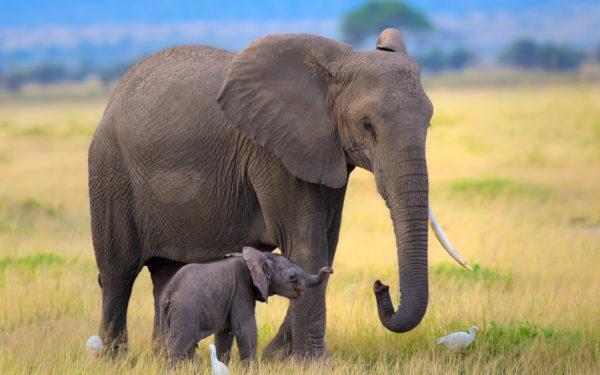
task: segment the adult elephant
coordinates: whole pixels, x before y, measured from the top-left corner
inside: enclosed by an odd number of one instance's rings
[[[292,34],[263,37],[238,53],[200,46],[175,47],[147,57],[134,66],[115,89],[89,149],[89,184],[93,241],[102,292],[102,313],[100,334],[106,346],[114,350],[127,343],[126,315],[133,282],[144,265],[150,269],[154,288],[155,307],[165,282],[183,263],[212,261],[248,245],[268,252],[277,247],[311,274],[332,263],[336,248],[347,181],[355,165],[373,171],[378,189],[390,209],[396,237],[401,289],[400,307],[394,312],[386,286],[377,282],[375,288],[381,321],[385,327],[397,333],[411,330],[421,321],[428,303],[427,244],[428,196],[428,176],[425,157],[425,139],[433,108],[421,85],[419,68],[407,54],[399,31],[390,28],[381,34],[376,50],[357,52],[347,45],[314,35]],[[296,355],[321,355],[325,353],[325,285],[308,291],[301,299],[291,302],[283,324],[268,350],[283,349]]]

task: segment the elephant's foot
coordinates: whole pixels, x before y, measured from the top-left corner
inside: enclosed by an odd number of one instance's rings
[[[296,360],[307,361],[317,360],[329,358],[329,354],[326,348],[325,341],[325,325],[323,321],[319,319],[310,323],[300,317],[297,317],[292,325],[292,349],[291,354]]]
[[[291,325],[287,325],[284,323],[280,328],[277,334],[263,351],[263,359],[275,359],[279,360],[291,358],[301,361],[308,361],[316,359],[328,359],[330,356],[325,344],[324,339],[317,340],[315,339],[310,339],[294,344]]]
[[[262,356],[263,360],[283,360],[292,359],[297,362],[301,363],[306,362],[311,362],[315,360],[327,360],[331,358],[330,353],[326,350],[324,345],[322,345],[320,350],[308,350],[304,348],[300,349],[293,349],[291,341],[282,340],[277,336],[275,336],[264,350]]]
[[[101,354],[106,357],[114,359],[118,357],[121,357],[127,354],[128,350],[128,344],[126,340],[118,339],[113,340],[107,339],[102,342],[108,342],[108,344],[104,344],[102,350]]]
[[[329,359],[330,355],[326,348],[324,340],[320,342],[314,342],[310,345],[306,345],[299,347],[293,347],[290,354],[295,360],[300,361],[304,361],[325,360]]]
[[[326,349],[325,342],[325,318],[326,314],[325,305],[325,285],[313,289],[309,289],[301,298],[291,301],[285,318],[277,334],[264,351],[264,358],[282,357],[285,358],[292,357],[296,360],[303,362],[329,358],[329,354]]]
[[[310,325],[302,325],[296,331],[300,334],[292,335],[292,329],[291,319],[286,318],[275,336],[264,350],[262,356],[265,359],[275,359],[279,360],[291,358],[300,361],[310,361],[316,359],[326,359],[330,357],[324,341],[324,334],[322,331],[322,326],[318,324],[316,326]]]

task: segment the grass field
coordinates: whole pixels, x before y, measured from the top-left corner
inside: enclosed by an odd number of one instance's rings
[[[428,90],[436,108],[428,143],[432,207],[451,240],[477,269],[472,274],[460,269],[430,234],[430,306],[420,327],[404,335],[387,332],[378,321],[372,287],[374,279],[398,285],[394,238],[389,214],[369,173],[358,170],[351,176],[338,250],[328,292],[327,340],[332,359],[305,366],[289,362],[261,361],[260,373],[412,374],[559,373],[586,374],[600,371],[600,85],[576,85],[488,88],[432,88]],[[98,331],[100,307],[100,293],[90,237],[87,192],[87,147],[107,99],[90,97],[83,100],[18,100],[4,97],[0,105],[0,374],[23,373],[60,374],[165,373],[164,361],[151,353],[150,338],[153,314],[150,277],[145,269],[136,282],[129,312],[129,354],[116,360],[94,358],[85,351],[85,339]],[[262,348],[274,334],[285,312],[286,301],[276,298],[258,308],[259,341]],[[455,330],[465,330],[474,323],[481,329],[475,344],[458,356],[435,345],[435,338]],[[208,372],[208,338],[199,345],[200,366]],[[242,373],[235,359],[231,366],[233,373]],[[392,288],[395,302],[398,297],[398,288]],[[180,373],[193,369],[187,365]]]

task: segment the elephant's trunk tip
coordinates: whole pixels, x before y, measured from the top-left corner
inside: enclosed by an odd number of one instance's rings
[[[328,278],[329,274],[333,274],[333,270],[329,267],[324,267],[319,270],[317,274],[313,275],[308,275],[307,284],[308,287],[314,287],[321,284],[323,282]]]
[[[318,275],[319,283],[320,283],[326,280],[330,274],[333,274],[333,269],[329,267],[324,267],[319,270]]]
[[[376,280],[374,284],[374,291],[376,295],[377,295],[381,293],[388,292],[389,290],[389,286],[384,284],[379,280]]]
[[[394,310],[391,301],[389,290],[389,286],[384,284],[380,280],[376,280],[373,287],[377,303],[379,315],[382,320],[387,317],[394,315]]]
[[[393,332],[400,333],[410,331],[418,325],[424,313],[420,314],[417,319],[406,318],[406,311],[395,311],[391,299],[389,291],[389,286],[384,284],[378,280],[375,281],[373,289],[375,294],[380,321],[386,328]]]

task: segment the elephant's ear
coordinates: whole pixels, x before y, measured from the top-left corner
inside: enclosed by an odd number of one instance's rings
[[[260,38],[234,56],[217,100],[228,119],[247,137],[274,152],[291,174],[308,182],[323,184],[333,188],[339,188],[347,184],[347,170],[345,156],[337,135],[337,131],[330,114],[327,97],[331,71],[330,67],[351,51],[349,46],[321,37],[302,34],[285,34]]]
[[[269,294],[269,277],[267,261],[267,256],[258,250],[251,247],[244,247],[242,252],[244,260],[250,272],[253,283],[258,291],[258,299],[262,302],[267,302]]]
[[[382,31],[377,41],[376,48],[380,50],[395,52],[401,52],[406,54],[406,48],[403,37],[399,30],[392,28],[388,28]]]

